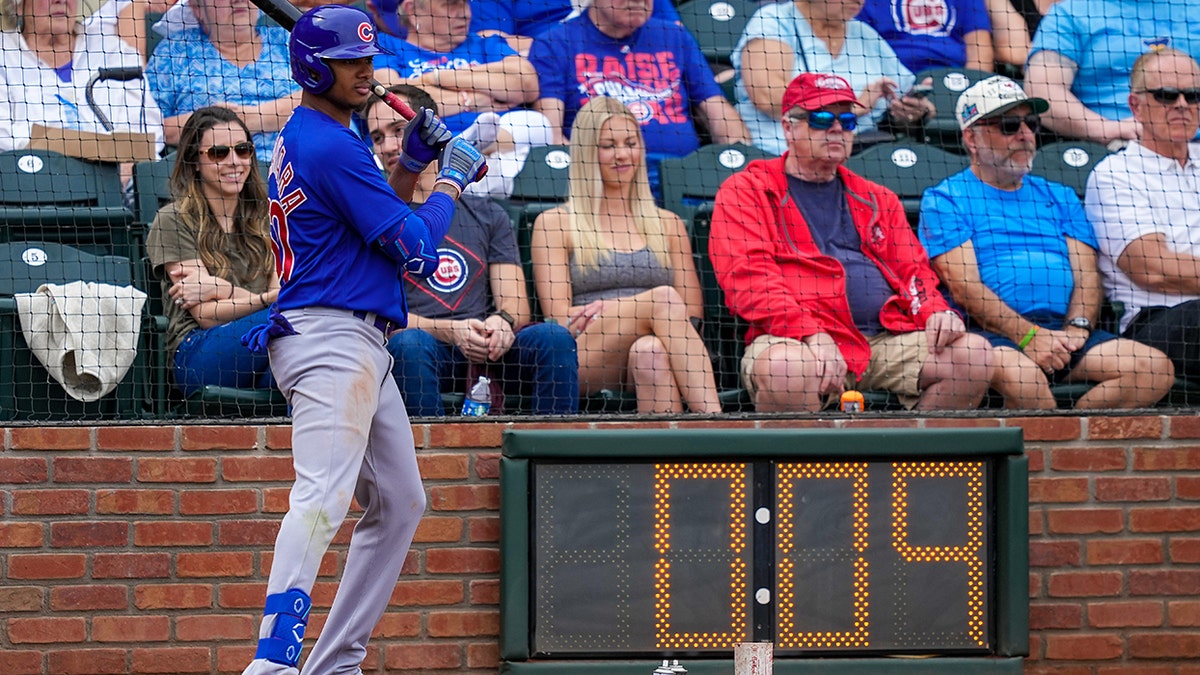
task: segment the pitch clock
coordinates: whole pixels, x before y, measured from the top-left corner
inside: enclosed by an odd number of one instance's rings
[[[1019,673],[1028,647],[1027,467],[1019,429],[953,430],[664,430],[508,431],[502,459],[502,653],[505,673],[649,673],[658,658],[680,658],[694,675],[730,672],[733,647],[740,642],[772,641],[778,673]]]

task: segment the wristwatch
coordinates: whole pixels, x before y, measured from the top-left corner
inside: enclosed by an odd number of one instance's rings
[[[493,313],[498,316],[507,322],[511,327],[515,329],[515,319],[509,313],[502,309],[498,309]]]
[[[1086,330],[1090,333],[1094,330],[1091,322],[1088,318],[1081,316],[1077,316],[1067,321],[1067,326],[1079,328]]]

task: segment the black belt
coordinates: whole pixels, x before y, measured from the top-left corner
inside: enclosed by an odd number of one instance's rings
[[[352,312],[355,318],[362,320],[373,326],[387,336],[401,328],[400,324],[376,313],[357,310]]]

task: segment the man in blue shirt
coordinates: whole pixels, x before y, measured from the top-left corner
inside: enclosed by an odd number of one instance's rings
[[[1041,21],[1035,35],[1026,69],[1025,84],[1031,93],[1054,102],[1054,108],[1046,115],[1046,127],[1062,135],[1107,143],[1111,141],[1137,139],[1138,126],[1128,106],[1129,76],[1134,62],[1142,53],[1169,46],[1200,58],[1200,4],[1191,0],[1064,0],[1054,5]]]
[[[1055,401],[1049,387],[1051,382],[1097,382],[1075,405],[1080,408],[1144,407],[1155,404],[1173,385],[1173,367],[1163,352],[1094,328],[1103,298],[1096,258],[1097,242],[1077,196],[1069,188],[1029,174],[1036,154],[1035,136],[1048,103],[1043,99],[1027,97],[1019,85],[1004,76],[993,76],[962,92],[955,107],[972,166],[927,191],[921,206],[920,235],[935,268],[978,331],[990,340],[995,348],[992,387],[1004,396],[1006,406],[1014,408],[1055,408]]]
[[[651,186],[656,185],[658,162],[664,157],[682,157],[698,149],[700,141],[691,112],[694,105],[703,117],[715,143],[751,142],[741,118],[724,96],[695,40],[681,25],[651,18],[652,0],[595,0],[587,12],[548,31],[535,40],[529,56],[538,74],[541,92],[534,105],[563,137],[567,134],[579,109],[594,96],[609,96],[621,100],[639,120],[646,143]]]

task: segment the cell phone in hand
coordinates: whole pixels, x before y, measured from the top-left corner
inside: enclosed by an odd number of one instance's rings
[[[916,85],[905,94],[906,97],[923,98],[927,97],[932,93],[933,89],[932,85]]]

